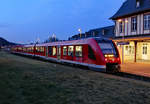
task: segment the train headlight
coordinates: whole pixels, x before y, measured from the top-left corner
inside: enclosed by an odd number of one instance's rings
[[[107,54],[106,53],[105,57],[111,58],[115,56],[112,54]]]

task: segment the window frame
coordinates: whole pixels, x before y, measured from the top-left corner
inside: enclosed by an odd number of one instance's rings
[[[149,14],[145,14],[143,20],[144,24],[143,22],[144,26],[143,25],[144,29],[145,30],[150,30],[150,12]]]
[[[36,52],[40,53],[44,53],[44,46],[36,46]]]
[[[137,30],[137,16],[133,16],[135,17],[131,17],[131,32],[136,32]]]
[[[74,55],[74,46],[68,46],[68,56],[71,56],[73,57]],[[71,51],[69,49],[69,47],[73,47],[73,51]],[[71,55],[70,52],[71,52],[73,54]]]
[[[82,45],[78,45],[76,46],[75,47],[75,56],[78,57],[83,57],[83,46]],[[77,51],[77,47],[81,47],[81,51]],[[77,52],[81,52],[81,56],[77,54]]]
[[[134,55],[135,51],[134,46],[130,45],[125,45],[125,55]]]
[[[143,55],[147,55],[148,51],[148,47],[147,44],[143,44],[142,49],[142,53]]]
[[[67,53],[67,46],[63,46],[63,56],[67,56],[68,54]],[[64,50],[65,48],[66,50]],[[64,55],[64,53],[65,53],[65,54]]]

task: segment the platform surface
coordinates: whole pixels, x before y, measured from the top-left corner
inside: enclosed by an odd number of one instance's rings
[[[121,71],[127,73],[139,75],[147,77],[150,77],[150,63],[125,63],[121,65]]]

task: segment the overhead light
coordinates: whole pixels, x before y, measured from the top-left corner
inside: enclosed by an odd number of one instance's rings
[[[119,19],[118,22],[122,22],[122,19]]]
[[[125,20],[125,23],[128,23],[128,20]]]

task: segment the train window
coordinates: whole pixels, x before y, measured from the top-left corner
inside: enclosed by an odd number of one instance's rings
[[[82,57],[82,46],[76,46],[75,51],[75,56],[78,57]]]
[[[64,46],[63,49],[63,55],[66,56],[67,54],[67,46]]]
[[[34,47],[31,48],[32,52],[34,51]]]
[[[18,50],[21,51],[23,49],[20,47],[18,47]]]
[[[27,50],[29,52],[33,52],[33,47],[28,47]]]
[[[41,47],[41,52],[44,52],[44,47]]]
[[[54,45],[52,55],[55,56],[56,56],[56,47]]]
[[[26,52],[26,48],[24,46],[23,51]]]
[[[74,46],[68,46],[68,56],[73,56]]]
[[[88,57],[91,59],[96,60],[96,56],[95,58],[94,52],[91,47],[92,46],[88,46]]]
[[[99,45],[104,55],[105,54],[116,54],[115,48],[112,42],[102,42],[104,43],[99,43]]]
[[[51,57],[52,55],[52,47],[50,45],[48,48],[48,52]]]
[[[36,47],[36,51],[40,53],[43,53],[44,51],[44,47]]]

